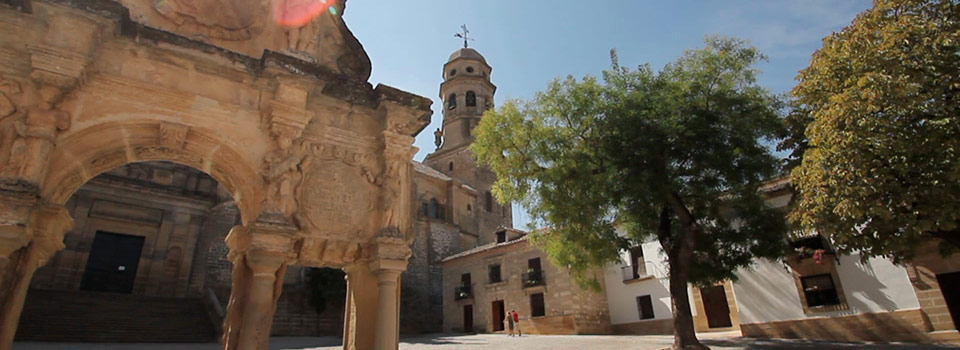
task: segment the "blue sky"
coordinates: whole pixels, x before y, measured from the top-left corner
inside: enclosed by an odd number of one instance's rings
[[[528,99],[556,77],[596,75],[609,66],[609,49],[617,49],[621,65],[632,66],[648,63],[657,69],[681,55],[684,50],[701,47],[705,35],[722,35],[747,39],[770,59],[761,66],[760,83],[776,93],[786,92],[794,85],[797,72],[808,65],[811,54],[821,46],[821,39],[849,24],[856,14],[870,7],[871,0],[752,0],[658,0],[609,0],[589,1],[501,0],[479,1],[444,0],[389,1],[379,0],[349,0],[344,15],[346,23],[365,48],[373,64],[371,84],[381,83],[434,99],[432,124],[417,139],[416,146],[421,149],[414,159],[420,160],[434,149],[432,131],[439,127],[441,118],[438,95],[442,67],[450,54],[462,46],[462,42],[452,35],[465,23],[477,40],[470,45],[483,54],[492,68],[491,80],[498,87],[495,100],[498,105],[511,98]],[[529,220],[519,208],[515,208],[515,225],[522,228]]]

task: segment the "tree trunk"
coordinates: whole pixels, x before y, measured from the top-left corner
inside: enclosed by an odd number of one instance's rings
[[[689,270],[693,254],[693,240],[696,233],[696,228],[688,225],[684,230],[675,250],[669,255],[670,283],[669,288],[671,296],[674,325],[674,339],[673,350],[710,350],[707,346],[700,343],[696,336],[688,291]]]
[[[662,209],[660,226],[658,230],[658,237],[669,258],[670,289],[674,326],[674,339],[673,350],[709,350],[709,348],[700,343],[696,336],[690,304],[687,290],[689,281],[689,270],[692,263],[696,237],[699,227],[692,213],[687,209],[679,195],[672,192],[669,197],[669,204]],[[671,214],[671,209],[678,218],[684,230],[675,236],[672,231]]]

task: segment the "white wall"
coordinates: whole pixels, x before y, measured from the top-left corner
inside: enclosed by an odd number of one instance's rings
[[[914,309],[919,308],[919,303],[904,269],[895,265],[888,260],[879,258],[871,258],[865,263],[859,263],[860,256],[842,256],[837,271],[849,310],[817,313],[809,316],[803,313],[799,293],[792,275],[780,262],[759,261],[751,268],[738,271],[739,280],[733,284],[740,313],[741,324],[760,323],[820,317],[831,317],[854,314]]]
[[[668,267],[666,263],[666,257],[661,250],[658,242],[654,241],[642,244],[644,257],[649,263],[646,264],[647,273],[654,276],[654,278],[628,283],[623,282],[621,267],[626,265],[629,260],[629,253],[624,253],[621,257],[621,264],[610,264],[604,270],[604,276],[611,321],[612,324],[621,324],[641,321],[636,300],[637,296],[650,295],[652,300],[655,319],[667,319],[672,318],[668,275]]]

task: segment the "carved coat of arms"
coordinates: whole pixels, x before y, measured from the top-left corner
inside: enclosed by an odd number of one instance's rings
[[[227,40],[245,40],[260,32],[263,28],[264,14],[268,11],[267,0],[156,0],[154,7],[162,15],[182,28],[210,37]]]

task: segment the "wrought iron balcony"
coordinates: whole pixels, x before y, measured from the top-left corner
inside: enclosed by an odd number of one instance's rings
[[[645,263],[641,264],[637,264],[625,266],[622,266],[621,269],[623,281],[635,280],[648,275]]]
[[[472,295],[471,287],[469,286],[460,286],[455,288],[455,300],[461,300],[470,298],[474,297]]]
[[[542,270],[530,270],[522,275],[523,286],[526,287],[541,286],[545,285],[545,275]]]

